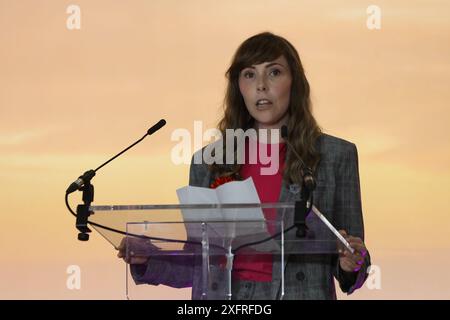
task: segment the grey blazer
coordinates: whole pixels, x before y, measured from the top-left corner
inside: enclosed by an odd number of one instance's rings
[[[338,230],[343,229],[349,234],[364,239],[364,230],[362,213],[357,148],[353,143],[323,133],[317,141],[317,149],[320,153],[321,159],[315,173],[317,186],[314,192],[314,204],[329,220]],[[273,281],[268,283],[260,282],[241,281],[233,283],[233,298],[241,299],[336,299],[334,277],[338,280],[341,290],[350,294],[362,286],[367,277],[367,270],[370,265],[370,255],[368,254],[361,270],[357,273],[347,273],[340,269],[337,255],[293,255],[284,261],[284,276],[285,280],[284,297],[280,293],[281,280],[277,273],[273,272]],[[146,265],[131,265],[131,272],[136,284],[166,285],[179,288],[192,286],[192,299],[200,299],[201,293],[201,260],[187,259],[172,256],[153,259]],[[189,184],[193,186],[209,187],[213,179],[206,163],[198,164],[191,163],[190,169]],[[283,183],[278,202],[288,202],[299,200],[300,194],[297,189]],[[280,261],[274,261],[274,270],[280,270]],[[226,283],[215,283],[215,288],[220,287]]]

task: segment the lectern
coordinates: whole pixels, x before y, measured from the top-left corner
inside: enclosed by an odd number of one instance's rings
[[[328,225],[315,212],[303,213],[303,217],[297,202],[278,203],[250,204],[244,203],[230,204],[148,205],[112,205],[90,206],[90,221],[95,229],[115,247],[125,245],[127,257],[145,257],[149,261],[142,265],[128,265],[126,275],[126,295],[128,299],[140,299],[145,298],[137,294],[137,286],[162,284],[174,287],[193,286],[192,298],[197,299],[209,299],[220,300],[233,299],[233,286],[236,260],[251,263],[263,260],[272,262],[272,277],[281,282],[278,290],[273,294],[273,299],[284,299],[284,265],[290,255],[337,254],[339,241]],[[303,232],[297,232],[300,227]]]

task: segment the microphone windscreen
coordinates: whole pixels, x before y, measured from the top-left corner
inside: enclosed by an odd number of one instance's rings
[[[161,120],[150,128],[148,129],[147,134],[150,135],[157,131],[161,128],[166,124],[166,121],[163,119],[161,119]]]
[[[286,125],[283,125],[281,128],[281,137],[284,139],[286,139],[288,135],[288,129]]]

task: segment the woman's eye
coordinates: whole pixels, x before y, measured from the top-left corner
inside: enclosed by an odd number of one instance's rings
[[[247,78],[252,78],[254,77],[254,73],[250,71],[247,71],[242,73],[243,77],[249,79]],[[277,76],[282,72],[278,69],[275,69],[270,72],[270,75]]]
[[[271,74],[274,74],[275,76],[280,74],[281,72],[279,71],[281,70],[275,69],[271,71]]]

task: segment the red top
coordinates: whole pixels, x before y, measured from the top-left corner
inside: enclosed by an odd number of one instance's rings
[[[240,175],[244,180],[250,177],[252,177],[254,183],[259,197],[262,203],[278,202],[282,184],[282,170],[284,166],[286,151],[286,147],[285,143],[276,144],[254,143],[249,144],[246,140],[245,149],[245,164],[241,166]],[[268,254],[248,255],[239,254],[239,251],[234,259],[233,270],[233,277],[238,279],[265,282],[272,281],[272,255]],[[276,215],[276,210],[264,210],[265,218],[273,221]],[[253,153],[256,147],[256,162],[249,157],[249,145],[253,147]],[[268,163],[269,158],[275,152],[279,153],[279,158],[277,165],[272,158]],[[271,168],[269,172],[265,172],[261,173],[261,168]],[[275,230],[269,225],[267,230],[273,234]],[[261,148],[261,157],[259,152]],[[251,164],[249,160],[253,160]]]

